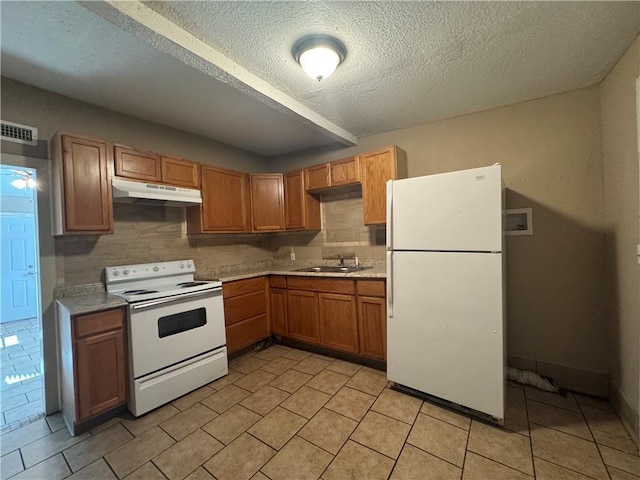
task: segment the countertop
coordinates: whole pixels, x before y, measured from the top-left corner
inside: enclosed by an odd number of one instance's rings
[[[196,280],[210,280],[215,279],[220,280],[224,283],[244,279],[267,275],[289,275],[313,277],[361,279],[386,279],[386,266],[379,264],[357,272],[343,273],[299,272],[294,270],[320,264],[315,262],[313,265],[260,265],[248,267],[227,267],[218,271],[213,271],[195,274]],[[55,299],[73,315],[89,313],[119,307],[126,306],[127,302],[119,296],[108,294],[101,283],[95,284],[57,287],[54,292]]]
[[[337,273],[333,272],[329,273],[321,272],[300,272],[289,269],[265,268],[247,269],[232,273],[224,274],[213,277],[197,276],[199,280],[204,280],[214,278],[221,280],[223,283],[238,280],[267,275],[278,275],[316,277],[342,278],[357,279],[382,279],[386,278],[386,268],[382,267],[373,267],[361,271],[346,273]],[[295,267],[298,268],[305,268],[303,267]]]
[[[75,315],[89,313],[113,308],[126,306],[127,302],[122,298],[115,295],[108,294],[104,289],[104,285],[99,283],[95,284],[56,288],[54,295],[57,301],[70,312],[70,315]]]

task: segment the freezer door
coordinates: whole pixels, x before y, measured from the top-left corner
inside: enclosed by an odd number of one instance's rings
[[[492,416],[497,419],[504,419],[505,372],[505,340],[503,310],[502,255],[485,253],[394,252],[390,256],[392,277],[388,285],[392,316],[387,317],[387,374],[389,380]]]
[[[389,201],[387,235],[388,249],[397,250],[466,251],[502,251],[502,191],[501,166],[488,167],[406,179],[390,182],[388,187]]]

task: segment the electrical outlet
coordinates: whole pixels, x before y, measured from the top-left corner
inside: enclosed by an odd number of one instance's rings
[[[294,260],[296,259],[295,252],[291,252],[290,254],[290,258],[292,261],[296,261]]]

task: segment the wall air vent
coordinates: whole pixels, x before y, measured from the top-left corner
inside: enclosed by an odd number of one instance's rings
[[[26,125],[16,123],[3,120],[0,120],[1,130],[0,138],[3,140],[30,145],[37,145],[38,135],[37,128]]]

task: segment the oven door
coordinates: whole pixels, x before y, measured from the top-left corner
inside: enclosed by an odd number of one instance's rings
[[[222,289],[218,289],[189,293],[174,297],[158,299],[131,304],[129,310],[129,337],[131,368],[133,378],[138,378],[226,345],[225,328]]]

